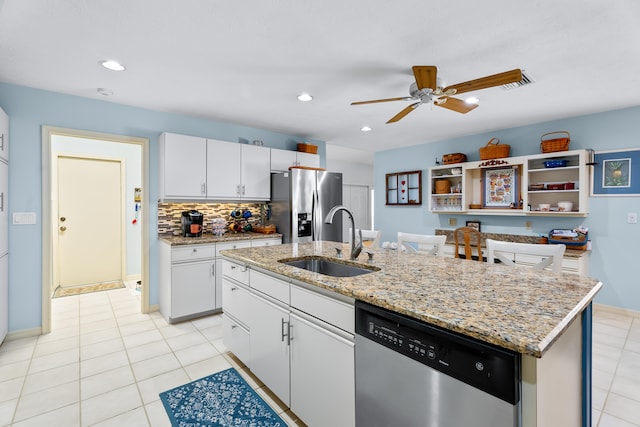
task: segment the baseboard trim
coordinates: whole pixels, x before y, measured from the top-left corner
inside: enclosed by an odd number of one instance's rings
[[[623,315],[629,316],[636,317],[640,318],[640,311],[612,306],[602,304],[598,304],[594,303],[593,306],[595,313],[600,312],[605,312]]]
[[[42,327],[37,327],[33,328],[16,331],[10,332],[6,335],[5,341],[13,341],[26,338],[42,335]]]

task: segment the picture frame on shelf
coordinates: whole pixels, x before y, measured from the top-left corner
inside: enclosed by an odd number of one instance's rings
[[[482,208],[492,208],[505,209],[519,206],[519,179],[517,166],[510,166],[508,167],[488,168],[483,170],[482,175]]]
[[[636,149],[632,149],[599,151],[595,152],[594,159],[593,173],[591,175],[591,196],[640,196],[640,157],[640,148]]]
[[[466,227],[472,228],[478,231],[479,232],[481,232],[481,222],[479,221],[466,221]]]

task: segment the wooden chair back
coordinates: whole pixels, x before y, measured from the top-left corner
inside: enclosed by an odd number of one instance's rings
[[[482,262],[483,258],[481,248],[481,234],[477,229],[469,227],[461,227],[454,230],[454,237],[455,247],[454,258],[460,258],[460,253],[459,249],[460,245],[464,245],[464,249],[465,259],[472,260],[474,255],[473,252],[475,247],[476,256],[478,261]]]

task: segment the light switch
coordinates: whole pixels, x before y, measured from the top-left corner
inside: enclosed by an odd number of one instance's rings
[[[636,224],[638,220],[638,218],[637,213],[628,213],[627,216],[627,222],[630,224]]]
[[[449,226],[456,226],[457,223],[457,219],[455,218],[449,218]]]
[[[36,212],[15,212],[12,216],[12,224],[19,225],[27,225],[36,224]]]

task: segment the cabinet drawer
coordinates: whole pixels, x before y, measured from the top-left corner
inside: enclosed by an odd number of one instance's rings
[[[172,257],[172,262],[192,261],[197,260],[214,258],[216,253],[215,245],[188,245],[186,246],[178,246],[172,247],[171,255]]]
[[[281,243],[281,239],[275,239],[277,238],[271,239],[272,238],[268,239],[253,239],[251,242],[251,246],[254,247],[259,247],[276,245],[280,245]]]
[[[233,241],[222,243],[218,243],[214,246],[216,246],[215,255],[220,257],[220,251],[224,250],[244,248],[248,248],[251,247],[251,240],[240,240],[238,241]]]
[[[250,338],[249,331],[228,316],[223,314],[223,339],[224,345],[240,359],[246,365],[250,368]]]
[[[252,270],[250,274],[250,284],[251,288],[259,291],[269,296],[287,304],[289,304],[289,283],[254,270]]]
[[[225,313],[232,316],[239,321],[247,325],[250,311],[249,307],[250,295],[249,290],[225,278],[222,285],[223,311]]]
[[[235,263],[225,260],[223,263],[223,276],[225,276],[233,279],[248,286],[249,284],[249,270],[247,266]]]
[[[352,334],[355,334],[355,312],[354,305],[333,299],[327,296],[293,285],[291,288],[291,306],[299,310],[326,322]]]

